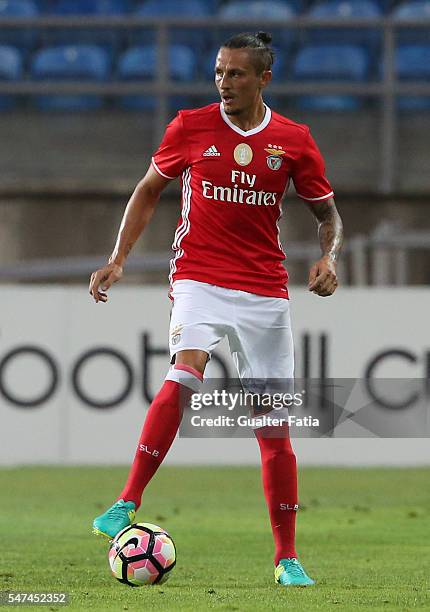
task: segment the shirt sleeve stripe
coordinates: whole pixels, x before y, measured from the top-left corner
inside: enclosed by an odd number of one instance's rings
[[[334,193],[332,190],[331,192],[323,196],[315,198],[312,198],[306,197],[297,193],[297,196],[303,199],[310,201],[318,201],[326,199],[334,195]]]
[[[151,161],[154,168],[157,172],[157,173],[166,178],[172,180],[176,178],[177,177],[172,177],[167,175],[161,171],[159,167],[157,165],[153,157],[152,157]]]

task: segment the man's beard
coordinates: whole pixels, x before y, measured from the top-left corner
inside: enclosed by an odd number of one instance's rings
[[[242,110],[240,109],[227,111],[224,107],[224,111],[226,115],[236,115],[241,114]]]

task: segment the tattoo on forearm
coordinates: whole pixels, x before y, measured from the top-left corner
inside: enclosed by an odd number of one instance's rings
[[[343,228],[342,221],[335,205],[334,200],[330,199],[326,201],[309,204],[311,210],[317,219],[318,223],[318,235],[321,248],[323,255],[327,255],[336,262],[338,260],[343,240]]]
[[[343,233],[342,223],[338,214],[335,214],[329,219],[319,223],[318,232],[321,249],[324,255],[329,255],[335,262],[338,259],[340,251],[342,245]]]

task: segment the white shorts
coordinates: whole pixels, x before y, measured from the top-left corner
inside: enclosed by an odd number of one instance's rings
[[[172,289],[173,305],[169,334],[169,345],[171,357],[181,350],[198,349],[206,352],[209,356],[223,338],[227,336],[232,357],[240,379],[292,379],[294,371],[294,352],[288,299],[261,296],[243,291],[230,289],[191,280],[179,280],[174,282]]]

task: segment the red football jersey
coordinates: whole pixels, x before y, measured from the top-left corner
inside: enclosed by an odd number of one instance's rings
[[[265,117],[260,125],[246,132],[232,123],[221,105],[217,103],[198,109],[180,111],[167,128],[163,140],[152,161],[155,170],[164,177],[173,179],[181,175],[182,189],[182,209],[173,244],[174,257],[171,261],[170,283],[180,279],[189,279],[266,296],[288,297],[287,286],[288,274],[282,263],[285,257],[279,238],[278,222],[282,212],[282,199],[292,178],[298,196],[309,201],[324,200],[334,195],[325,173],[324,162],[307,126],[296,123],[266,108]]]

